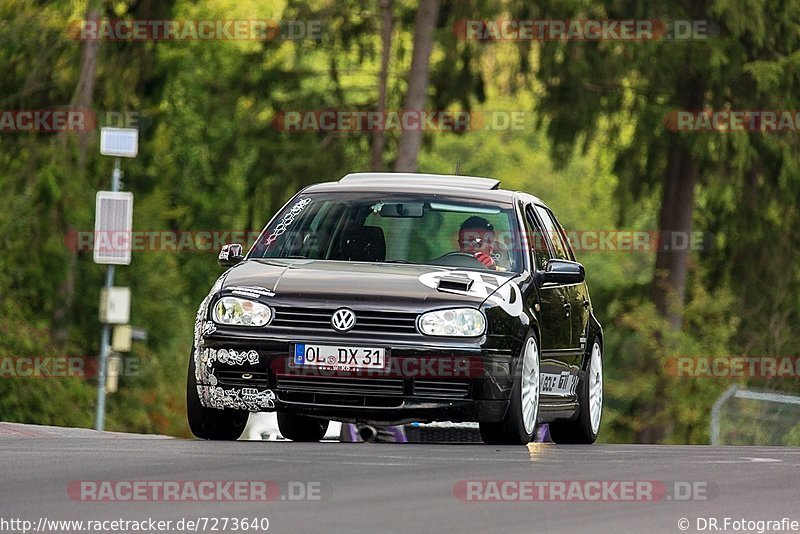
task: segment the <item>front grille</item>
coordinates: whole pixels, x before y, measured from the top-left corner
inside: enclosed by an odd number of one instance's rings
[[[405,312],[354,310],[356,317],[356,324],[347,334],[394,335],[417,335],[416,324],[417,314]],[[328,333],[337,333],[331,325],[331,318],[336,309],[329,309],[302,307],[274,306],[275,315],[270,325],[276,327],[316,331]]]
[[[350,407],[381,408],[397,408],[402,406],[404,401],[402,397],[398,396],[391,396],[387,397],[364,395],[350,395],[318,393],[312,393],[289,391],[278,391],[277,394],[278,399],[283,402],[307,405],[343,406]]]
[[[415,379],[414,384],[414,395],[427,397],[446,398],[463,398],[468,396],[470,384],[468,380],[441,380],[437,379],[431,380],[425,380]]]
[[[247,371],[239,370],[219,370],[216,374],[220,386],[255,387],[268,387],[268,373],[264,372]],[[249,375],[249,379],[244,377]]]
[[[347,395],[402,395],[404,391],[404,380],[400,378],[361,378],[339,377],[306,377],[298,378],[277,375],[277,388],[300,392],[323,393]]]

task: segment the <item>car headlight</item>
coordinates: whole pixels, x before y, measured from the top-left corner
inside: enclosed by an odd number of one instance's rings
[[[418,324],[422,334],[436,336],[450,336],[475,337],[483,334],[486,327],[486,321],[484,315],[478,310],[470,308],[459,308],[433,311],[421,315]]]
[[[248,326],[260,327],[269,323],[272,318],[272,311],[269,306],[250,300],[227,296],[222,298],[215,303],[212,316],[216,323],[227,325]]]

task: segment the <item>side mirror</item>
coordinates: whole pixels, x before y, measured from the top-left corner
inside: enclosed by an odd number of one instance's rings
[[[218,256],[218,264],[223,267],[231,267],[241,262],[244,257],[242,244],[226,244],[222,246]]]
[[[545,271],[540,274],[541,283],[572,284],[577,284],[585,281],[585,272],[584,268],[580,263],[566,260],[552,259],[548,261]]]

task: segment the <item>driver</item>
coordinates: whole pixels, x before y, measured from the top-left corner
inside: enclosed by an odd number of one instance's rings
[[[460,250],[462,252],[470,254],[490,269],[499,269],[493,256],[495,241],[495,233],[493,225],[483,217],[477,216],[471,216],[460,225],[458,238]]]

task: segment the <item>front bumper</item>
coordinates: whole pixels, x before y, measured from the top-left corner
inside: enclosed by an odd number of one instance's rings
[[[278,410],[342,421],[397,424],[415,421],[500,421],[507,410],[512,381],[512,349],[496,348],[503,340],[485,338],[469,347],[449,340],[439,343],[426,340],[350,338],[311,336],[291,334],[266,337],[228,329],[217,329],[204,335],[194,353],[200,402],[207,407],[262,411]],[[367,371],[337,372],[294,366],[294,342],[387,348],[390,369],[386,372]]]

